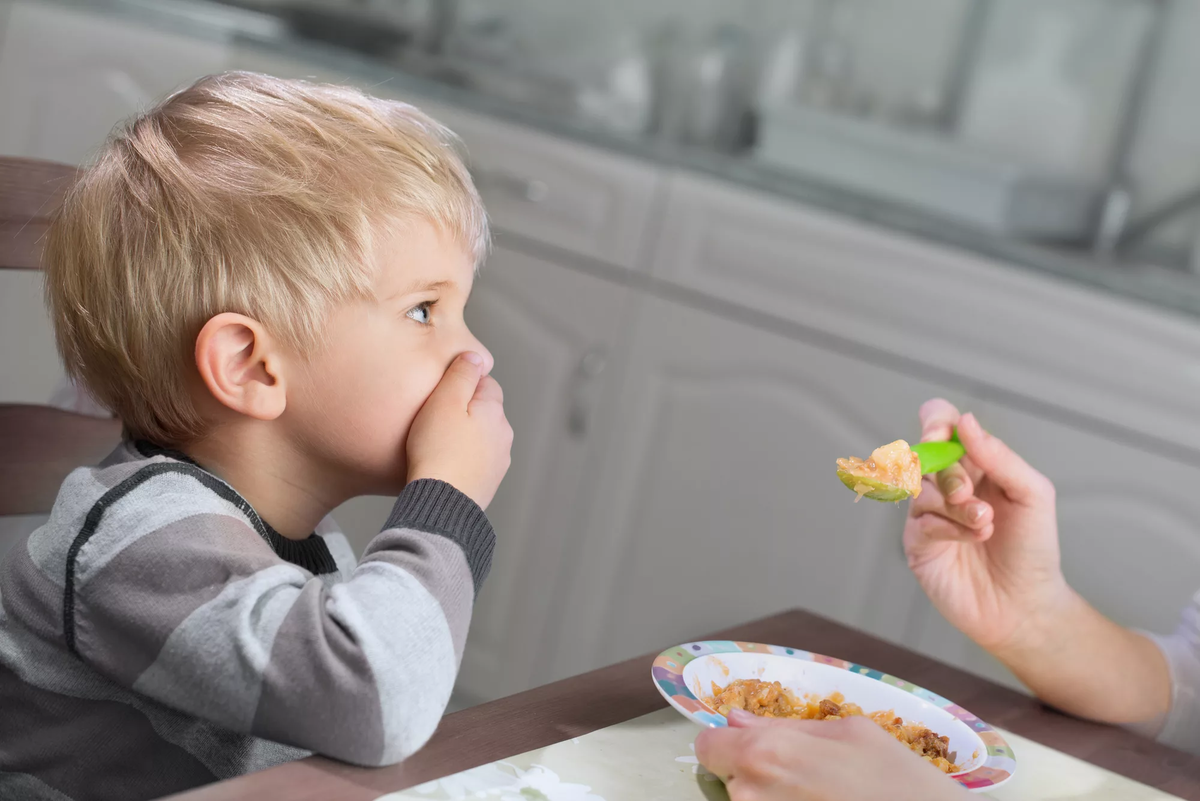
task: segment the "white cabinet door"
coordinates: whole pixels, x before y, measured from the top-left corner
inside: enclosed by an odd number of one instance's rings
[[[593,414],[603,388],[617,376],[609,362],[619,332],[629,290],[516,252],[498,249],[481,273],[466,313],[473,331],[496,357],[495,375],[505,391],[505,409],[515,432],[512,467],[487,513],[499,536],[493,569],[479,597],[457,690],[465,701],[483,701],[527,689],[535,684],[539,651],[545,627],[555,611],[551,592],[565,545],[582,534],[581,512],[577,511],[583,466],[598,437]]]
[[[1064,572],[1069,582],[1102,612],[1124,625],[1163,631],[1174,629],[1181,610],[1200,586],[1200,495],[1189,489],[1200,484],[1200,468],[1126,444],[1117,443],[1061,420],[1054,421],[993,403],[987,409],[987,426],[1056,483]]]
[[[1106,615],[1121,624],[1158,632],[1171,632],[1178,623],[1180,612],[1200,586],[1200,496],[1190,489],[1200,483],[1200,467],[1155,454],[1131,444],[1117,443],[1060,418],[1053,420],[993,402],[978,412],[983,424],[1054,481],[1057,491],[1060,538],[1064,573],[1071,585]],[[1001,680],[1011,675],[951,627],[933,609],[917,640],[920,649]]]
[[[903,558],[900,539],[906,507],[865,501],[858,505],[834,475],[837,456],[862,455],[892,438],[916,437],[918,404],[938,394],[969,404],[971,400],[937,385],[704,312],[654,298],[641,308],[622,396],[614,414],[620,419],[594,490],[598,499],[583,547],[562,584],[563,611],[559,636],[553,643],[553,677],[566,675],[788,608],[801,607],[898,641],[904,638],[919,590]],[[794,643],[819,652],[821,643]]]
[[[49,159],[69,163],[81,163],[104,139],[116,124],[147,106],[174,89],[224,67],[226,44],[216,39],[197,39],[93,13],[52,3],[18,2],[11,7],[0,53],[0,154]]]
[[[1020,395],[1137,435],[1200,452],[1200,419],[1193,399],[1200,395],[1200,325],[1193,319],[1129,301],[1109,293],[905,235],[868,223],[700,176],[674,175],[653,270],[658,276],[716,298],[789,321],[818,335],[856,342],[955,381],[983,388],[1000,400]]]

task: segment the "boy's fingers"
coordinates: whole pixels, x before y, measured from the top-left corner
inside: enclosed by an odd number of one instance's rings
[[[474,393],[473,400],[478,401],[482,400],[487,401],[493,401],[502,404],[504,396],[502,388],[498,382],[493,378],[489,376],[483,376],[479,381]]]
[[[974,416],[965,414],[959,424],[960,438],[974,464],[984,471],[990,480],[1000,488],[1009,499],[1015,503],[1027,505],[1038,503],[1053,498],[1053,485],[1000,440],[984,431]]]
[[[922,428],[921,441],[945,441],[949,440],[960,417],[959,410],[947,401],[939,397],[926,402],[920,407],[919,416]]]
[[[480,383],[482,368],[482,358],[473,353],[465,353],[456,358],[447,369],[441,380],[431,395],[431,399],[436,397],[452,404],[457,408],[466,410]]]

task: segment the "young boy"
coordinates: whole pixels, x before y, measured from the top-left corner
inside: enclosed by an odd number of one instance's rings
[[[156,797],[318,752],[361,765],[393,764],[420,748],[433,733],[450,697],[476,594],[489,569],[495,536],[483,512],[508,467],[511,436],[490,356],[464,325],[463,310],[489,237],[484,209],[446,130],[410,106],[371,98],[353,90],[242,73],[206,78],[130,122],[109,141],[69,195],[45,245],[47,294],[67,370],[125,423],[127,440],[98,467],[77,469],[65,480],[48,523],[11,551],[0,571],[0,799],[136,799]],[[398,493],[391,516],[358,565],[326,514],[346,498]]]

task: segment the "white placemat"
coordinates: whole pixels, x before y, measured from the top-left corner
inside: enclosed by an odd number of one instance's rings
[[[501,801],[654,801],[728,801],[722,784],[699,766],[692,746],[699,729],[670,708],[643,717],[399,792],[383,796],[376,801],[490,799]],[[1000,801],[1158,801],[1175,797],[1008,732],[1002,732],[1016,754],[1018,768],[1012,780],[999,789],[975,797]]]

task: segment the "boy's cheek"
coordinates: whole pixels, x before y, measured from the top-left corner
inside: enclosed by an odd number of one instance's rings
[[[406,444],[414,421],[444,373],[435,363],[417,365],[409,360],[402,365],[375,365],[374,374],[356,376],[357,381],[330,385],[339,389],[321,396],[321,410],[311,418],[315,424],[319,419],[327,429],[325,434],[334,441],[329,445],[341,453],[340,462],[369,480],[371,485],[360,491],[394,494],[403,488],[407,475]]]
[[[406,426],[400,429],[377,431],[375,435],[352,445],[349,461],[357,462],[356,471],[370,477],[371,487],[363,488],[364,492],[379,494],[396,494],[405,486],[407,476],[406,442],[409,428]]]
[[[407,440],[414,421],[424,402],[424,398],[403,398],[401,402],[381,405],[375,416],[374,425],[364,427],[363,433],[370,441],[361,443],[366,451],[375,451],[378,462],[389,464],[389,472],[398,474],[403,478],[407,473],[406,458]]]

